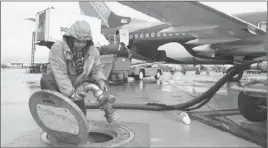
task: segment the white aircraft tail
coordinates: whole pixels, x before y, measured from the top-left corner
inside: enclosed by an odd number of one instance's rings
[[[100,18],[102,21],[102,25],[104,25],[109,28],[116,28],[130,23],[131,22],[131,18],[129,17],[125,17],[117,15],[111,10],[105,2],[97,1],[91,1],[93,2],[88,1],[80,2],[79,3],[80,10],[83,15],[91,16]]]

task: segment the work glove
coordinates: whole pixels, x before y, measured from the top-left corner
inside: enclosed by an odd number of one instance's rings
[[[84,85],[81,85],[75,89],[75,90],[71,96],[71,99],[74,101],[76,101],[84,99],[87,95],[87,93],[84,89],[84,86],[87,84],[82,84]]]
[[[79,74],[83,73],[84,69],[83,68],[84,64],[83,63],[83,58],[80,58],[76,60],[75,63],[75,67],[77,75],[81,75]]]
[[[104,80],[100,80],[99,82],[98,80],[98,86],[104,91],[108,91],[108,88],[105,81]]]

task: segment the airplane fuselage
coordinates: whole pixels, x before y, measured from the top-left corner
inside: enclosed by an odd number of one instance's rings
[[[168,62],[172,63],[191,64],[233,64],[233,59],[234,61],[236,55],[239,56],[253,56],[249,53],[253,50],[258,50],[261,55],[263,51],[261,47],[261,43],[253,44],[253,46],[244,48],[241,46],[235,49],[236,50],[226,47],[220,47],[222,50],[219,55],[213,55],[212,51],[207,51],[200,54],[192,49],[198,45],[191,44],[187,44],[187,42],[198,39],[192,35],[181,32],[164,33],[159,31],[172,27],[170,25],[160,21],[155,21],[155,22],[144,20],[140,20],[131,18],[131,21],[122,26],[119,25],[123,17],[116,15],[111,15],[112,10],[103,2],[94,3],[88,2],[79,2],[80,7],[85,15],[101,17],[104,22],[107,22],[102,24],[110,24],[108,28],[102,28],[102,33],[111,33],[123,28],[128,30],[129,34],[129,43],[128,47],[133,51],[140,55],[153,60],[160,61],[164,59]],[[253,24],[257,26],[260,24],[258,23],[265,21],[267,14],[264,12],[255,12],[254,13],[240,14],[233,15]],[[159,47],[172,42],[178,43],[172,48],[163,48],[159,49]],[[214,56],[219,56],[220,55],[222,60],[215,60]],[[207,58],[206,59],[207,55],[211,55],[211,58]],[[115,26],[117,27],[110,27]]]
[[[129,43],[128,47],[133,51],[139,54],[148,58],[158,61],[163,59],[158,59],[157,56],[160,52],[161,51],[165,51],[166,61],[171,63],[192,64],[211,64],[211,62],[215,62],[215,64],[228,64],[232,63],[232,59],[221,60],[207,59],[195,57],[189,53],[189,50],[194,47],[184,44],[190,40],[196,39],[195,38],[195,37],[189,34],[183,33],[160,33],[159,31],[163,29],[168,27],[168,25],[166,24],[161,24],[156,26],[141,30],[136,31],[129,34]],[[158,47],[164,46],[169,43],[178,43],[172,48],[160,48]]]

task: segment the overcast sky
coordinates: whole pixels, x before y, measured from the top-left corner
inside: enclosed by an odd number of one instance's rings
[[[31,49],[31,34],[34,28],[34,24],[31,22],[23,19],[29,17],[33,17],[36,13],[45,9],[51,7],[67,10],[78,13],[80,12],[78,2],[2,2],[1,5],[1,62],[17,62],[30,63]],[[247,12],[258,11],[267,11],[266,6],[267,6],[265,2],[205,2],[204,4],[208,5],[226,13],[230,14]],[[110,8],[116,13],[120,15],[133,17],[147,20],[152,18],[145,16],[141,13],[120,4],[116,2],[107,2]],[[48,58],[48,49],[44,47],[37,46],[35,62],[47,62]]]

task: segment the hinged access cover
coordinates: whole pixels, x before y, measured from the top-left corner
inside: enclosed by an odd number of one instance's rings
[[[43,130],[56,139],[60,142],[64,143],[75,144],[83,144],[88,141],[88,135],[89,129],[88,124],[86,118],[80,108],[68,98],[58,92],[53,91],[49,90],[41,90],[36,92],[30,97],[29,101],[29,105],[30,111],[33,117],[37,123]]]

